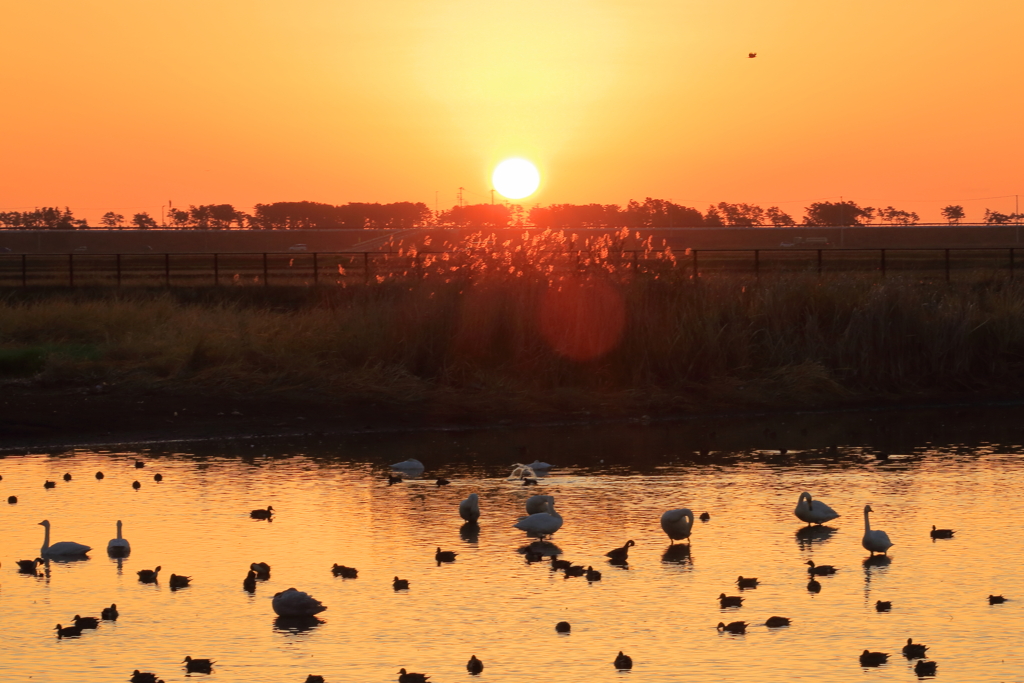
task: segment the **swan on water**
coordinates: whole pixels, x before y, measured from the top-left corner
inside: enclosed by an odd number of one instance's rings
[[[527,466],[528,467],[535,471],[540,470],[547,470],[551,469],[554,465],[537,460],[534,461],[534,462]]]
[[[514,468],[510,475],[507,478],[507,480],[522,480],[528,478],[534,478],[537,476],[534,470],[531,466],[520,463],[514,463]]]
[[[554,505],[555,501],[554,497],[549,495],[534,495],[526,500],[525,507],[527,515],[545,512],[548,504]]]
[[[819,500],[815,502],[808,492],[801,493],[796,507],[793,513],[802,521],[807,522],[808,526],[815,524],[819,525],[837,518],[841,516],[826,504]]]
[[[422,472],[425,468],[421,462],[415,459],[409,459],[401,462],[392,464],[390,469],[407,472],[416,471]]]
[[[294,588],[290,588],[274,595],[272,602],[273,609],[276,614],[283,617],[292,617],[313,616],[327,609],[322,603],[306,593],[299,591]]]
[[[563,520],[560,514],[555,511],[553,503],[546,501],[545,504],[546,511],[533,514],[521,519],[513,526],[521,530],[539,535],[541,539],[558,531],[563,524]]]
[[[661,518],[661,526],[663,530],[669,537],[672,542],[689,539],[694,521],[693,513],[688,509],[683,508],[666,511]]]
[[[480,516],[480,513],[477,493],[472,493],[464,500],[459,503],[459,513],[462,519],[472,523],[477,522]]]
[[[887,556],[887,550],[894,545],[884,531],[878,530],[872,530],[870,526],[869,513],[873,511],[870,504],[864,506],[864,513],[865,531],[862,540],[862,546],[870,552],[872,557],[876,551]]]
[[[40,554],[43,558],[52,557],[67,557],[80,556],[84,555],[91,550],[91,547],[75,542],[66,541],[50,544],[50,530],[51,526],[49,520],[44,520],[38,524],[44,526],[45,531],[43,543]]]
[[[117,530],[117,535],[115,539],[112,539],[108,542],[107,551],[109,555],[118,556],[124,556],[130,553],[130,545],[128,541],[122,537],[122,521],[118,520],[116,524]]]

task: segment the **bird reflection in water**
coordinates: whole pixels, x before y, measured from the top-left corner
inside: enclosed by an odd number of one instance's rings
[[[524,555],[529,554],[535,556],[546,557],[557,556],[563,554],[562,549],[553,543],[546,541],[534,541],[528,545],[520,547],[517,552]]]
[[[693,561],[691,553],[691,548],[689,544],[674,544],[667,547],[662,556],[661,560],[665,563],[670,563],[692,565]]]
[[[480,525],[474,522],[466,522],[459,529],[460,538],[466,543],[475,544],[479,542]]]
[[[274,630],[279,632],[291,634],[298,634],[307,632],[326,622],[324,620],[314,616],[300,616],[298,617],[277,617],[274,621]]]
[[[837,529],[829,526],[809,526],[801,528],[795,532],[796,539],[799,547],[803,550],[810,548],[816,543],[820,544],[830,539]]]

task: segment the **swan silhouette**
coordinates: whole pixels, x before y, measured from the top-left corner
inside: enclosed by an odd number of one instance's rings
[[[82,556],[91,550],[91,547],[75,542],[66,541],[50,544],[50,530],[51,526],[49,520],[44,520],[38,524],[44,526],[45,532],[43,545],[39,554],[44,558],[61,557],[69,557]]]
[[[294,588],[290,588],[274,595],[272,602],[272,608],[277,615],[284,617],[300,617],[313,616],[327,609],[322,603],[306,593]]]
[[[807,491],[800,494],[797,505],[793,513],[802,521],[807,522],[808,526],[815,524],[819,525],[837,518],[841,516],[827,505],[821,501],[813,501],[811,496]]]
[[[462,519],[468,522],[474,523],[478,521],[480,514],[478,499],[478,494],[472,493],[464,500],[459,503],[459,513]]]
[[[532,466],[521,464],[523,463],[514,463],[514,468],[507,480],[522,480],[528,478],[534,478],[537,476]]]
[[[556,512],[551,502],[546,502],[546,511],[533,514],[518,521],[514,527],[527,532],[539,535],[542,540],[546,536],[553,534],[559,530],[563,524],[563,520],[560,514]]]
[[[554,506],[555,500],[553,496],[547,495],[534,495],[526,500],[525,507],[527,515],[530,515],[546,511],[546,504],[549,503]]]
[[[887,556],[887,550],[894,545],[884,531],[880,530],[872,530],[870,526],[869,515],[873,510],[869,504],[864,506],[864,513],[865,531],[862,540],[862,546],[870,552],[872,557],[876,551]]]
[[[128,541],[122,537],[122,521],[118,520],[116,524],[117,530],[117,535],[115,539],[111,539],[108,543],[107,550],[108,554],[112,556],[125,556],[129,554],[131,549]]]
[[[669,537],[673,544],[677,541],[689,539],[694,521],[693,513],[688,509],[682,508],[667,511],[662,515],[660,520],[662,529]]]

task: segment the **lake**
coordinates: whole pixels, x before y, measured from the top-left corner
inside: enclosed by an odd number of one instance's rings
[[[205,443],[10,455],[0,458],[0,621],[4,680],[124,682],[136,668],[168,681],[185,681],[184,656],[216,659],[211,680],[282,683],[321,674],[328,683],[397,680],[399,668],[430,674],[432,683],[468,679],[465,663],[474,653],[486,666],[479,680],[502,681],[759,681],[917,681],[901,650],[908,637],[928,645],[941,680],[1022,681],[1021,646],[1010,635],[1024,627],[1024,592],[1016,589],[1024,538],[1020,409],[947,413],[907,412],[686,423],[609,425]],[[566,559],[602,571],[601,581],[565,577],[546,562],[527,563],[521,550],[533,540],[514,527],[530,494],[553,495],[565,525],[550,539]],[[17,573],[15,560],[36,558],[43,540],[42,519],[52,522],[52,542],[71,540],[93,546],[87,561],[49,562],[35,577]],[[272,595],[293,586],[329,606],[313,624],[280,623],[271,608]],[[658,522],[663,511],[683,506],[711,518],[694,524],[689,551],[672,549]],[[808,534],[793,513],[800,492],[808,491],[840,512],[829,531]],[[894,543],[888,564],[865,564],[862,509],[872,504],[872,526],[886,531]],[[73,615],[94,616],[114,602],[121,616],[75,638],[57,639],[54,624],[70,625]],[[556,465],[535,487],[507,479],[514,463],[538,459]],[[423,477],[388,486],[389,464],[413,457],[425,463]],[[482,511],[478,532],[463,527],[457,504],[475,491]],[[251,562],[269,562],[272,576],[249,595],[241,585]],[[809,560],[839,567],[816,594],[807,590]],[[120,561],[105,553],[121,519],[132,553]],[[887,665],[862,669],[857,658],[864,649],[892,653]],[[612,566],[604,554],[634,539],[627,566]],[[718,632],[715,624],[740,620],[751,623],[744,636]],[[634,659],[631,673],[617,673],[612,663],[620,649]],[[158,584],[141,584],[136,571],[162,566]],[[333,577],[334,562],[358,568],[356,580]],[[761,624],[773,614],[791,618],[791,626],[771,630]],[[957,530],[953,540],[930,539],[932,524]],[[743,607],[720,609],[717,596],[743,595]],[[192,576],[189,588],[170,590],[170,573]],[[458,552],[455,563],[436,564],[435,548]],[[251,519],[248,511],[273,505],[271,522]],[[738,575],[760,579],[757,589],[737,590]],[[391,588],[394,576],[410,580],[408,592]],[[891,612],[876,612],[876,600],[892,600]],[[1006,594],[1006,604],[989,605],[988,594]],[[555,633],[556,622],[571,622],[571,634]]]

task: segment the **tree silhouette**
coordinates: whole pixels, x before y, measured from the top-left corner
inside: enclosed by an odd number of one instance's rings
[[[116,213],[112,211],[108,211],[100,218],[100,224],[107,228],[122,228],[125,218],[123,215]]]
[[[146,212],[133,214],[132,224],[136,226],[139,230],[144,230],[158,227],[156,221]]]
[[[958,225],[965,216],[964,206],[959,205],[948,205],[941,210],[941,214],[947,219],[950,225]]]
[[[870,221],[874,212],[874,207],[861,207],[854,201],[829,202],[814,202],[805,209],[804,225],[815,226],[852,226],[863,225],[865,221]]]
[[[991,210],[986,208],[985,212],[984,221],[987,224],[1007,224],[1012,222],[1015,218],[1015,214],[1004,214],[1000,212]]]
[[[909,225],[916,224],[920,218],[916,212],[909,212],[896,209],[892,206],[888,206],[877,210],[879,218],[884,222],[894,225]]]

